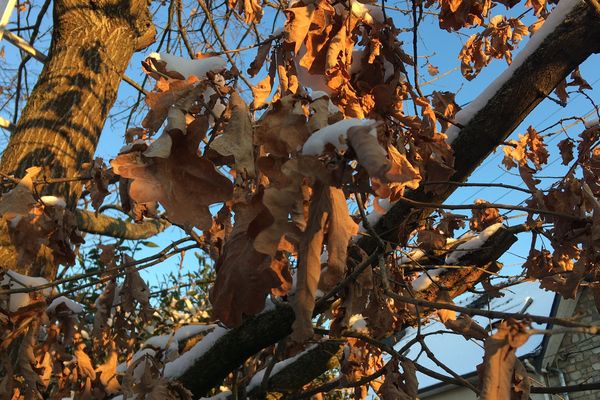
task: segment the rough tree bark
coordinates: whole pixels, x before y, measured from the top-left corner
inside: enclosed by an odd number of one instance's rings
[[[523,64],[506,83],[461,131],[460,136],[452,144],[456,157],[456,173],[450,180],[464,181],[482,161],[502,143],[534,108],[572,71],[592,54],[600,51],[600,16],[582,1]],[[256,316],[224,336],[187,371],[181,376],[181,381],[191,389],[195,396],[206,395],[210,385],[215,386],[247,358],[261,349],[247,338],[260,336],[261,345],[265,347],[275,343],[291,332],[292,316],[290,307],[282,306],[270,312]],[[384,240],[398,244],[426,217],[434,210],[428,209],[414,209],[403,203],[397,203],[374,227]],[[406,196],[417,201],[441,203],[455,190],[457,186],[448,186],[445,192],[437,195],[427,194],[420,189]],[[375,251],[378,242],[365,236],[358,244],[369,253]],[[218,363],[213,362],[218,358]]]
[[[36,166],[47,167],[52,177],[66,177],[79,175],[83,164],[92,160],[103,126],[116,97],[121,78],[133,53],[146,47],[154,42],[155,30],[146,0],[55,0],[53,14],[54,24],[49,57],[35,86],[0,162],[0,171],[21,178],[28,167]],[[52,279],[56,272],[56,266],[46,262],[43,256],[34,265],[22,266],[16,265],[14,248],[10,244],[5,225],[0,227],[0,266],[30,275],[41,276]],[[70,207],[74,207],[81,193],[81,182],[50,185],[44,189],[44,193],[64,197]]]

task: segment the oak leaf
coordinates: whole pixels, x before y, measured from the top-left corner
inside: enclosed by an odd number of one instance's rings
[[[418,390],[418,383],[416,375],[416,368],[412,361],[408,360],[404,360],[400,363],[404,372],[399,372],[397,362],[393,362],[389,362],[386,367],[385,380],[379,389],[379,393],[383,400],[413,400],[417,398]]]
[[[258,47],[256,58],[251,62],[250,66],[247,71],[248,74],[251,78],[258,74],[265,62],[271,48],[273,40],[269,40]]]
[[[471,230],[479,232],[492,225],[503,222],[504,218],[500,214],[499,209],[492,207],[487,207],[489,208],[475,209],[472,210],[472,217],[469,222],[470,228]],[[481,199],[475,201],[476,205],[484,204],[488,204],[488,202]]]
[[[447,328],[455,332],[462,334],[467,340],[472,339],[484,340],[488,335],[487,331],[476,322],[472,318],[465,314],[461,314],[459,317],[453,320],[447,320],[443,323]]]
[[[214,286],[209,293],[214,315],[228,326],[238,326],[242,321],[243,315],[255,315],[264,309],[266,296],[275,288],[281,295],[291,288],[291,277],[287,269],[287,264],[268,255],[257,251],[254,247],[252,241],[247,232],[250,222],[256,218],[264,208],[259,198],[254,198],[245,203],[239,202],[232,207],[235,214],[235,224],[231,233],[223,248],[223,252],[215,266],[217,278]]]
[[[513,377],[515,366],[517,360],[516,353],[516,349],[524,344],[529,337],[526,324],[510,319],[501,322],[496,333],[486,339],[484,345],[484,357],[481,372],[482,387],[481,392],[481,397],[485,399],[510,399],[513,388]]]
[[[346,269],[347,257],[347,250],[350,239],[358,232],[358,226],[350,216],[344,193],[341,189],[334,187],[330,187],[328,195],[329,199],[328,210],[327,251],[328,255],[327,262],[327,268],[320,278],[324,288],[330,288],[337,283],[343,278]]]
[[[231,182],[217,171],[211,161],[197,155],[197,149],[200,141],[205,132],[208,125],[206,118],[200,118],[202,128],[185,134],[176,129],[167,132],[172,141],[171,151],[168,158],[156,157],[145,157],[140,150],[122,154],[110,162],[116,174],[133,180],[129,188],[129,194],[132,199],[140,203],[159,202],[165,207],[168,217],[173,223],[197,227],[203,230],[212,227],[212,217],[207,206],[211,204],[224,201],[230,198],[233,190]]]
[[[205,89],[204,85],[198,85],[198,78],[192,76],[186,80],[171,80],[167,81],[163,79],[158,82],[164,82],[163,86],[159,86],[163,90],[150,92],[146,96],[145,100],[150,110],[142,122],[143,127],[155,132],[159,129],[167,117],[172,106],[180,100],[191,96],[196,97],[201,96]]]
[[[303,100],[299,97],[292,95],[288,95],[272,103],[271,107],[261,118],[258,122],[254,138],[255,145],[263,145],[266,152],[279,156],[286,156],[291,153],[297,153],[309,135],[306,116],[307,112],[304,107]]]
[[[287,9],[285,11],[287,18],[284,27],[284,31],[286,35],[285,43],[291,47],[296,55],[302,46],[310,28],[312,19],[315,9],[315,4],[304,5],[302,2],[297,2],[295,6]]]
[[[387,153],[377,140],[376,128],[368,126],[356,126],[350,128],[347,133],[348,139],[356,154],[359,164],[365,168],[371,178],[374,192],[380,197],[385,198],[390,196],[394,197],[403,195],[405,186],[415,190],[419,185],[421,178],[419,171],[411,165],[406,156],[402,154],[393,146],[389,146]],[[389,154],[390,159],[386,158]]]
[[[567,138],[559,142],[558,146],[562,160],[562,164],[564,165],[568,165],[574,158],[573,151],[574,147],[574,143],[573,142],[570,138]]]
[[[247,106],[238,93],[234,91],[230,97],[230,106],[232,110],[232,115],[224,130],[223,134],[214,139],[210,147],[225,156],[233,155],[235,160],[235,167],[238,174],[245,174],[250,177],[256,177],[254,161],[253,134],[252,122],[250,116]]]

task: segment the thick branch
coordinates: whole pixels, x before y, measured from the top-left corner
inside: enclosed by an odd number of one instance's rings
[[[241,326],[230,331],[214,344],[204,355],[197,359],[194,365],[178,379],[194,394],[194,398],[205,396],[210,389],[218,385],[232,371],[238,367],[249,357],[255,354],[262,349],[279,341],[291,333],[291,327],[294,320],[294,313],[291,307],[286,304],[275,307],[275,309],[250,318]]]
[[[291,363],[285,366],[276,372],[272,373],[269,378],[267,388],[269,392],[288,393],[295,392],[311,381],[316,377],[321,375],[336,365],[337,361],[336,355],[341,351],[344,340],[329,340],[318,344],[317,346],[305,352]],[[260,398],[260,385],[248,391],[249,398]]]
[[[165,230],[170,224],[164,220],[152,220],[137,224],[113,218],[102,214],[96,215],[93,212],[85,210],[76,210],[77,223],[79,230],[84,232],[117,238],[131,240],[147,239]]]
[[[600,51],[600,17],[584,2],[580,2],[574,9],[524,62],[498,91],[460,131],[459,136],[451,143],[455,154],[455,166],[456,172],[450,181],[463,182],[517,127],[530,112],[572,71],[592,54]],[[431,213],[431,209],[415,210],[411,204],[398,203],[374,226],[383,239],[395,243],[402,242],[424,217]],[[455,191],[457,186],[452,184],[447,186],[445,191],[439,195],[426,194],[422,188],[407,195],[409,199],[421,202],[442,203]],[[358,244],[370,254],[377,246],[376,241],[370,238],[363,238]]]
[[[260,314],[247,320],[243,325],[230,331],[225,335],[198,360],[190,370],[186,371],[180,379],[185,386],[193,392],[194,396],[200,397],[205,395],[213,387],[219,384],[229,373],[242,364],[244,360],[262,349],[279,341],[291,333],[291,326],[294,320],[294,315],[291,307],[286,304],[281,304],[274,310]],[[481,249],[468,254],[461,260],[472,265],[483,265],[496,258],[510,247],[514,242],[514,235],[506,229],[499,229],[484,245]],[[462,293],[482,278],[488,276],[483,268],[466,268],[458,270],[449,270],[446,274],[449,280],[457,282],[452,288],[452,295],[456,296]],[[427,299],[434,300],[437,296],[437,286],[432,285],[422,296]],[[213,367],[207,369],[206,364]]]

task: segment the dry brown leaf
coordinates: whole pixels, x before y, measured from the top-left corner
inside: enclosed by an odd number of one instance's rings
[[[521,360],[517,359],[515,363],[514,371],[513,376],[513,383],[511,396],[511,400],[530,400],[530,388],[531,386],[529,377],[526,369]]]
[[[3,194],[0,200],[0,214],[5,220],[9,221],[20,215],[21,216],[27,215],[36,202],[36,201],[32,194],[34,182],[33,181],[41,171],[41,168],[37,167],[31,167],[26,170],[26,174],[19,182],[16,187],[7,193]]]
[[[567,138],[559,142],[558,146],[561,156],[563,165],[568,165],[574,158],[573,152],[574,148],[574,144],[572,140],[569,138]]]
[[[155,157],[144,157],[140,151],[121,154],[111,162],[115,173],[119,175],[133,180],[129,188],[129,194],[131,198],[140,203],[146,203],[158,201],[165,207],[168,217],[173,223],[197,227],[202,230],[209,229],[212,225],[212,216],[207,207],[211,204],[228,200],[232,194],[232,182],[217,171],[211,161],[197,155],[198,145],[208,125],[206,118],[202,118],[202,129],[184,134],[177,130],[173,130],[168,132],[172,139],[172,145],[171,152],[168,158]]]
[[[440,0],[441,11],[439,17],[439,24],[440,28],[450,31],[472,26],[484,24],[484,19],[493,3],[489,0]]]
[[[525,166],[528,161],[532,162],[537,170],[540,170],[544,164],[548,162],[549,153],[548,152],[542,136],[531,126],[529,126],[526,133],[523,135],[519,135],[519,141],[513,140],[509,141],[509,145],[505,146],[503,149],[505,156],[502,163],[509,169],[518,165],[521,166]]]
[[[379,389],[379,394],[383,400],[414,400],[417,398],[418,390],[418,382],[416,376],[416,366],[409,360],[404,360],[400,363],[403,369],[402,373],[399,372],[397,363],[392,360],[386,366],[385,380]]]
[[[289,216],[296,205],[302,198],[302,193],[301,189],[303,177],[295,171],[292,165],[298,163],[298,159],[292,159],[282,165],[279,176],[281,180],[280,184],[273,184],[265,190],[262,201],[265,207],[256,217],[247,230],[254,241],[254,248],[261,253],[274,257],[279,247],[279,244],[284,236],[288,235],[292,237],[297,237],[300,233],[298,228],[290,221]]]
[[[427,65],[428,74],[431,76],[434,76],[440,73],[439,68],[429,63]]]
[[[247,72],[250,77],[255,77],[262,68],[270,51],[273,40],[269,40],[261,45],[260,45],[257,51],[257,54],[255,58],[251,63],[249,68],[248,68]]]
[[[569,97],[566,89],[567,84],[565,79],[563,79],[556,87],[554,92],[562,103],[565,105]]]
[[[418,188],[422,178],[418,170],[410,163],[405,154],[400,153],[396,147],[390,145],[388,148],[388,153],[391,163],[390,169],[386,172],[385,176],[391,190],[391,201],[395,201],[398,197],[403,196],[405,187],[413,190]]]
[[[140,312],[139,314],[143,321],[149,321],[154,311],[149,302],[150,298],[150,289],[135,268],[130,268],[127,273],[123,284],[120,293],[121,302],[120,305],[125,312],[134,313],[138,305],[140,306]],[[125,256],[125,263],[130,263],[134,261],[131,257]]]
[[[185,80],[171,80],[167,81],[163,78],[158,81],[164,83],[159,87],[164,90],[149,92],[146,96],[146,103],[150,109],[142,123],[143,127],[151,131],[156,132],[161,126],[167,117],[172,106],[182,99],[186,98],[190,96],[196,97],[201,96],[205,88],[203,85],[198,85],[198,78],[193,76]]]
[[[266,296],[274,289],[278,289],[282,293],[286,292],[291,286],[291,277],[286,269],[288,267],[278,260],[273,261],[268,255],[257,251],[254,247],[252,241],[247,232],[249,224],[265,209],[257,197],[245,203],[238,203],[232,207],[235,214],[235,224],[232,232],[224,246],[222,255],[216,263],[215,268],[217,276],[215,284],[210,293],[210,298],[214,315],[228,326],[238,326],[242,321],[243,315],[255,315],[264,309]]]
[[[285,43],[289,45],[293,50],[294,54],[298,54],[311,25],[312,18],[315,10],[315,5],[313,4],[304,5],[302,2],[298,2],[295,7],[288,8],[285,11],[287,18],[284,27],[284,31],[286,35]]]
[[[113,176],[104,163],[102,158],[95,158],[89,169],[88,173],[91,179],[85,183],[86,189],[90,192],[90,196],[93,208],[97,211],[104,201],[105,197],[109,195],[108,185],[112,176]]]
[[[114,394],[120,391],[120,385],[117,379],[118,353],[115,342],[111,340],[109,346],[108,356],[105,362],[96,368],[96,372],[99,377],[99,380],[103,387],[103,390],[108,394]]]
[[[418,231],[417,238],[417,242],[420,248],[427,252],[434,250],[439,250],[445,248],[447,239],[440,231],[432,229],[423,229]]]
[[[446,131],[450,125],[449,120],[454,120],[456,113],[461,109],[459,105],[455,102],[455,94],[451,92],[447,91],[441,92],[435,90],[432,94],[432,103],[434,110],[444,116],[447,120],[442,120],[439,121],[442,128],[442,132]]]
[[[322,273],[320,285],[322,282],[324,289],[329,289],[343,278],[346,269],[347,259],[347,250],[350,239],[358,232],[358,226],[350,216],[345,196],[342,190],[331,186],[328,193],[329,199],[329,205],[328,209],[329,217],[329,223],[327,233],[327,250],[328,254],[327,269]]]
[[[235,160],[236,177],[241,177],[241,173],[251,177],[256,177],[254,161],[253,132],[251,118],[246,104],[235,90],[230,95],[230,106],[232,110],[232,115],[224,130],[223,134],[214,139],[210,147],[224,156],[233,155]]]
[[[83,342],[81,338],[80,334],[75,334],[75,344],[74,355],[76,359],[77,363],[77,368],[81,377],[88,378],[92,381],[96,379],[96,372],[93,367],[91,359],[85,351],[86,346]]]
[[[310,132],[313,132],[324,127],[329,125],[329,105],[330,101],[327,96],[323,96],[313,100],[310,104],[310,108],[311,114],[308,120],[308,127]]]
[[[546,14],[546,0],[527,0],[526,4],[524,5],[527,7],[532,7],[536,16],[540,16],[541,15]]]
[[[401,154],[394,146],[388,146],[387,153],[379,143],[375,134],[376,131],[374,127],[364,126],[350,128],[347,133],[348,139],[356,154],[359,164],[365,168],[371,178],[373,189],[376,194],[383,199],[391,196],[392,199],[402,196],[406,187],[413,189],[417,188],[421,179],[421,175],[417,169],[413,167],[404,154]],[[389,154],[390,159],[386,158]]]
[[[571,73],[570,77],[572,80],[566,85],[569,86],[577,86],[579,91],[581,91],[585,89],[590,90],[592,90],[592,88],[586,80],[581,76],[580,70],[581,69],[577,68]]]
[[[496,333],[485,340],[484,347],[484,357],[481,375],[482,384],[481,395],[481,399],[510,399],[513,386],[513,380],[516,358],[516,349],[525,343],[529,337],[526,324],[510,319],[501,322]]]
[[[448,320],[443,323],[449,329],[455,332],[462,334],[467,340],[472,339],[484,340],[488,336],[487,331],[469,316],[465,314],[461,314],[459,317],[453,320]]]
[[[442,308],[440,308],[435,310],[442,323],[446,324],[448,322],[457,320],[456,311]],[[437,295],[436,302],[444,303],[454,305],[454,302],[452,298],[449,294],[447,290],[440,290]]]
[[[313,188],[313,197],[310,204],[308,222],[299,245],[296,291],[291,303],[295,313],[295,320],[292,327],[293,331],[291,337],[294,342],[303,342],[311,338],[313,334],[312,319],[316,292],[321,272],[321,265],[320,260],[324,238],[325,224],[328,217],[329,200],[328,195],[328,188],[318,181]]]
[[[95,304],[96,306],[96,311],[94,314],[94,320],[92,334],[93,338],[99,338],[108,327],[108,320],[110,316],[115,296],[116,286],[114,281],[109,281],[105,286],[103,291],[98,298]]]
[[[253,99],[252,108],[257,109],[261,107],[265,104],[267,99],[270,95],[273,87],[274,77],[272,74],[269,74],[259,82],[256,86],[252,86]]]
[[[504,219],[497,208],[489,207],[488,208],[478,209],[472,209],[472,217],[469,222],[470,228],[471,230],[479,232],[490,226],[504,221]],[[485,204],[490,204],[486,201],[478,198],[475,202],[476,205]]]
[[[255,145],[263,145],[266,152],[279,156],[286,156],[297,153],[308,137],[309,133],[307,125],[306,114],[302,98],[292,95],[288,95],[272,103],[271,107],[261,118],[258,122],[255,132],[254,141]]]
[[[331,30],[333,29],[336,12],[333,6],[326,0],[314,1],[315,9],[312,15],[310,29],[305,37],[306,52],[301,58],[299,63],[301,67],[305,68],[309,74],[322,75],[325,73],[325,59],[329,43]]]

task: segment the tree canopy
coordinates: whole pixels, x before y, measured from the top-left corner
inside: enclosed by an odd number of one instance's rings
[[[596,0],[526,1],[481,0],[385,2],[314,0],[270,1],[126,2],[119,0],[47,0],[44,4],[18,3],[1,43],[19,44],[21,51],[3,51],[0,98],[9,136],[1,159],[0,238],[0,395],[7,398],[110,398],[187,399],[212,396],[216,398],[349,398],[416,399],[420,387],[416,374],[467,387],[483,399],[524,399],[546,388],[535,387],[515,351],[534,334],[552,335],[554,330],[600,334],[600,326],[571,319],[511,312],[464,303],[466,294],[477,294],[488,301],[525,282],[536,282],[543,289],[571,299],[589,287],[600,310],[600,109],[596,104],[598,93],[583,73],[600,52],[600,5]],[[476,386],[442,363],[428,346],[421,328],[434,321],[443,324],[439,335],[460,335],[484,348]],[[159,280],[141,271],[156,269],[179,256],[178,271]],[[504,172],[472,182],[474,170],[492,162]],[[493,188],[492,199],[468,198],[455,195],[470,188]],[[565,110],[523,127],[529,115],[550,110],[547,103]],[[43,51],[30,49],[47,30],[52,38]],[[502,265],[509,250],[518,252],[518,266]],[[29,74],[31,55],[44,63],[40,72]],[[94,155],[105,139],[110,159]],[[423,366],[421,352],[438,367]],[[459,100],[463,86],[469,91],[468,101]],[[504,176],[516,176],[517,182],[498,182]],[[496,320],[486,327],[479,317]]]

